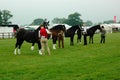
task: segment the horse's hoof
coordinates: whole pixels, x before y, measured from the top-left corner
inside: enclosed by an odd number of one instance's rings
[[[14,51],[14,55],[18,54],[16,52],[16,48]]]
[[[39,54],[42,55],[41,49],[40,51],[39,49]]]
[[[31,50],[34,50],[34,46],[31,46]]]
[[[20,49],[18,49],[18,54],[21,54]]]
[[[57,48],[53,47],[54,50]]]

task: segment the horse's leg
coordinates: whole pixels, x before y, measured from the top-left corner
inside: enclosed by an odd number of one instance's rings
[[[80,45],[81,43],[81,41],[82,35],[79,40],[80,40]]]
[[[80,43],[81,45],[81,37],[83,36],[79,36],[77,39],[77,43]]]
[[[82,39],[82,34],[81,32],[80,40],[80,44],[83,42],[81,41]]]
[[[93,45],[93,36],[90,36],[89,39],[89,43],[92,43]]]
[[[41,46],[41,44],[39,40],[37,43],[38,44],[39,54],[42,55]]]
[[[73,42],[74,36],[73,36],[69,39],[71,40],[70,43],[71,46],[75,44]]]
[[[78,35],[77,39],[77,43],[81,42],[80,41],[80,37]]]
[[[91,42],[91,36],[89,36],[89,45]]]
[[[53,49],[56,49],[56,45],[57,37],[54,37],[53,40]]]
[[[64,48],[64,39],[62,39],[62,48]]]
[[[32,43],[31,50],[34,50],[34,47],[35,43]]]
[[[17,49],[20,45],[21,40],[19,39],[17,39],[17,41],[15,45],[14,55],[15,54],[16,56],[17,52]]]
[[[87,37],[88,36],[84,35],[84,45],[87,45]]]
[[[18,54],[21,54],[20,49],[24,40],[23,40],[19,43],[18,50]]]
[[[16,51],[18,46],[18,42],[16,42],[15,47],[14,54],[16,55],[17,54]]]
[[[59,37],[58,38],[58,46],[60,49],[60,41],[61,41]]]
[[[92,45],[93,43],[93,36],[91,37],[92,41]]]
[[[80,43],[81,44],[82,33],[81,30],[77,30],[79,31],[77,34],[77,43]]]

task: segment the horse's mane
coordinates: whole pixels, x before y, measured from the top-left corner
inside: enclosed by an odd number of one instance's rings
[[[40,25],[36,30],[36,31],[40,30]]]
[[[89,29],[91,29],[100,27],[100,25],[97,25],[93,26],[87,29],[91,30]]]
[[[75,28],[80,26],[77,25],[73,25],[75,26],[72,26],[66,30],[77,29]]]
[[[57,26],[53,26],[51,29],[50,27],[50,31],[52,29],[55,30],[53,29],[63,28],[60,26],[64,26],[62,25],[55,25]]]

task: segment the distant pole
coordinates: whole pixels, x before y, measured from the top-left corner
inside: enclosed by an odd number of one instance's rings
[[[114,16],[114,23],[116,23],[116,16]]]

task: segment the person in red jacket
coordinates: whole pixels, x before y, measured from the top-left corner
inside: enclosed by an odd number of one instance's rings
[[[48,34],[50,34],[52,33],[48,30],[42,25],[40,25],[40,29],[41,27],[40,32],[40,40],[42,48],[42,53],[46,54],[45,53],[45,46],[47,50],[49,55],[51,54],[50,51],[50,49],[48,43]]]

